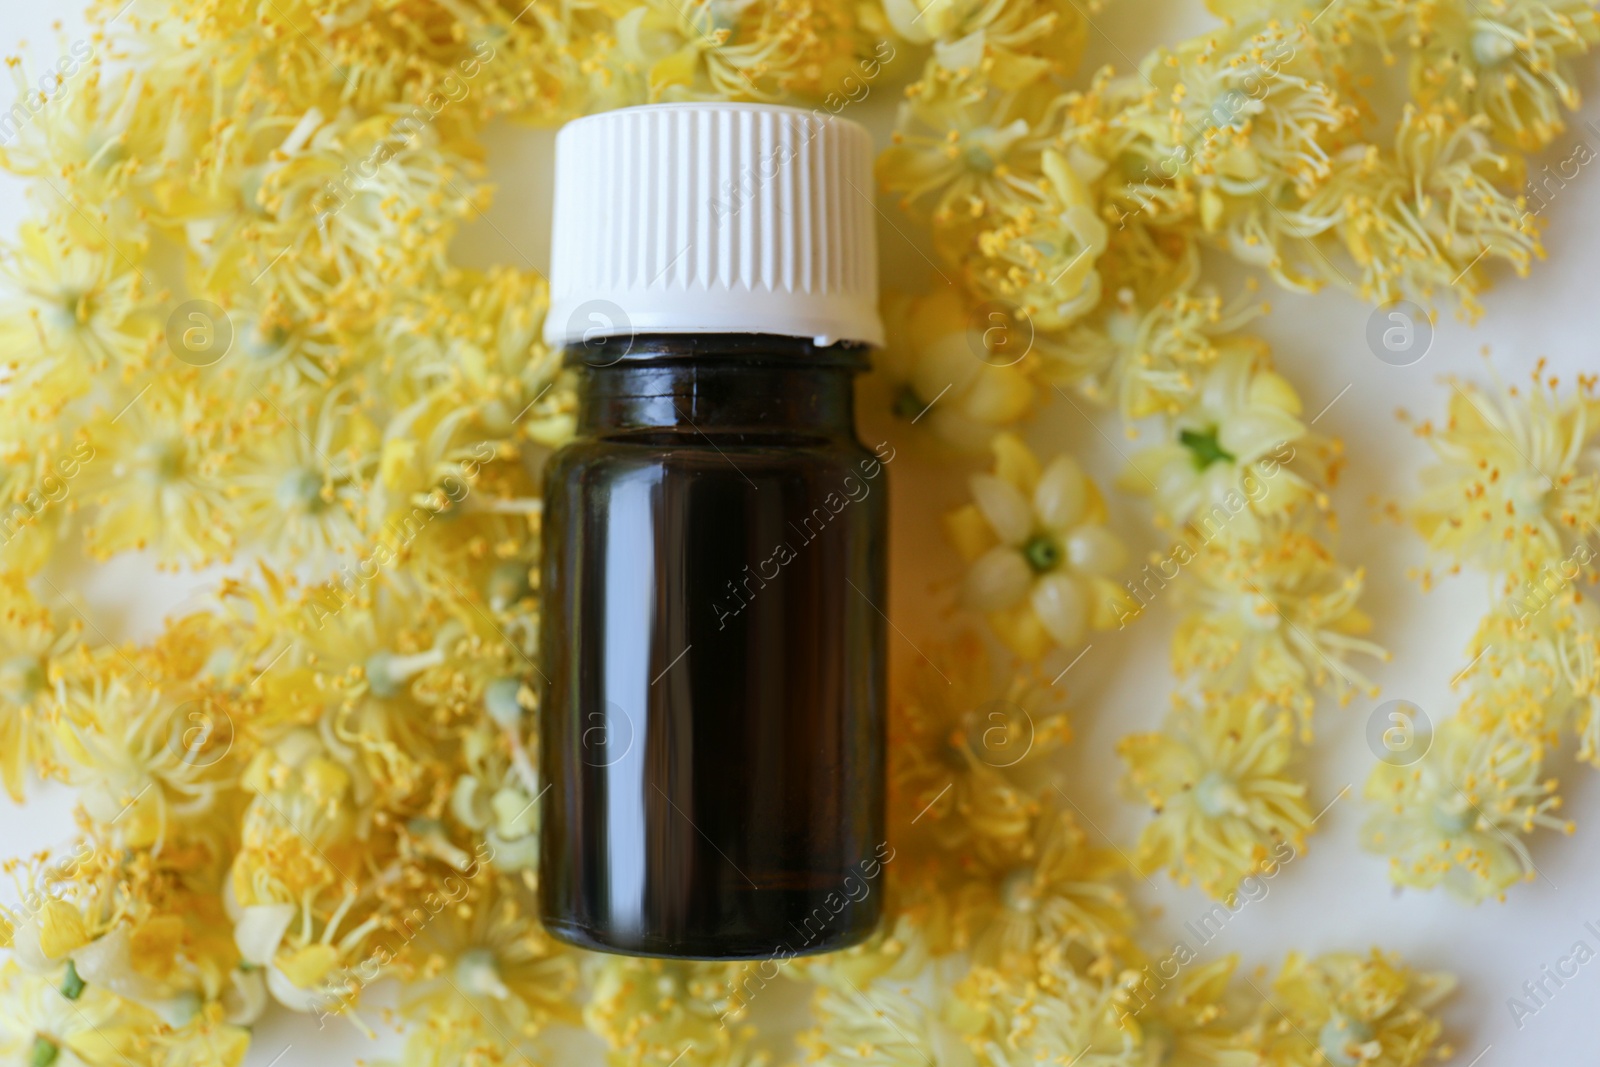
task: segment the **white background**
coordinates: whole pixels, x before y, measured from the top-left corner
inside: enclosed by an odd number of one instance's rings
[[[1371,670],[1386,699],[1404,696],[1437,720],[1454,712],[1449,680],[1466,664],[1462,650],[1487,602],[1484,581],[1462,576],[1425,595],[1405,573],[1422,559],[1416,537],[1379,517],[1375,504],[1412,493],[1428,450],[1394,417],[1397,407],[1435,418],[1445,410],[1447,374],[1482,381],[1484,345],[1504,377],[1521,379],[1541,355],[1569,382],[1576,370],[1600,371],[1596,278],[1600,271],[1600,181],[1586,171],[1557,194],[1546,213],[1548,259],[1525,281],[1501,271],[1477,327],[1444,316],[1429,356],[1411,367],[1393,368],[1375,360],[1363,340],[1370,309],[1335,291],[1307,297],[1268,291],[1275,312],[1255,328],[1273,344],[1281,369],[1300,390],[1309,417],[1331,403],[1316,428],[1343,438],[1350,462],[1334,498],[1343,523],[1340,558],[1367,567],[1366,608],[1377,621],[1375,636],[1395,657]],[[1361,699],[1342,709],[1323,703],[1309,769],[1315,809],[1332,802],[1308,851],[1271,881],[1268,897],[1244,907],[1206,951],[1241,953],[1247,967],[1277,967],[1286,951],[1396,949],[1417,967],[1452,971],[1462,983],[1445,1012],[1457,1065],[1498,1066],[1592,1062],[1600,1028],[1593,1002],[1600,989],[1600,962],[1591,963],[1519,1030],[1505,1002],[1582,939],[1600,947],[1582,925],[1600,916],[1600,782],[1566,753],[1553,764],[1579,830],[1572,838],[1541,831],[1531,842],[1541,879],[1515,887],[1506,902],[1467,908],[1437,893],[1397,892],[1387,880],[1384,861],[1359,850],[1356,837],[1366,809],[1358,794],[1373,761],[1364,739],[1365,721],[1377,702]],[[1163,597],[1135,629],[1099,637],[1064,681],[1077,737],[1062,768],[1067,791],[1098,828],[1126,847],[1144,820],[1144,811],[1119,799],[1114,744],[1124,734],[1155,725],[1169,703],[1170,597]],[[919,644],[959,568],[932,520],[963,495],[959,478],[910,463],[895,465],[894,617]],[[488,220],[468,229],[457,252],[466,263],[544,267],[550,136],[506,127],[489,140],[491,175],[501,186]],[[144,560],[123,559],[77,586],[99,626],[116,638],[145,636],[211,576],[155,577]],[[1089,63],[1113,62],[1121,71],[1152,46],[1204,30],[1210,23],[1196,0],[1112,0],[1111,10],[1094,17]],[[276,1017],[260,1025],[250,1063],[340,1063],[385,1051],[335,1023],[321,1033],[305,1020]],[[1114,418],[1095,411],[1098,427],[1058,400],[1029,429],[1035,445],[1078,452],[1104,487],[1120,468],[1127,444]],[[71,798],[60,790],[43,790],[24,813],[0,807],[0,855],[10,856],[69,838]],[[1180,890],[1159,877],[1134,889],[1149,917],[1148,944],[1157,950],[1211,906],[1198,890]],[[62,52],[45,5],[9,5],[0,16],[0,47],[24,39],[35,70]],[[895,229],[880,233],[885,276],[900,279],[927,274],[923,259]],[[1113,524],[1140,553],[1156,546],[1141,504],[1113,497]],[[9,235],[30,209],[18,182],[0,177],[0,234]],[[884,141],[895,95],[885,89],[852,110]],[[1600,106],[1588,106],[1542,161],[1565,160]],[[590,1062],[578,1047],[553,1050],[558,1062]],[[797,989],[780,1011],[793,1024],[802,1002]],[[1214,275],[1225,285],[1241,276],[1224,263]],[[915,653],[893,635],[899,660]],[[67,41],[82,35],[69,21]]]

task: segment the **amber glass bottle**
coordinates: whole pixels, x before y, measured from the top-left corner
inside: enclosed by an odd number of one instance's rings
[[[858,348],[819,350],[801,338],[712,336],[643,338],[610,367],[580,366],[579,437],[550,461],[546,472],[542,624],[548,684],[542,706],[541,760],[546,782],[540,879],[544,922],[560,938],[592,948],[683,957],[761,957],[836,948],[864,938],[878,920],[883,837],[883,747],[886,472],[882,459],[856,441],[852,420],[852,378],[862,365]]]
[[[853,382],[880,336],[872,227],[870,138],[853,123],[794,109],[714,104],[653,106],[588,117],[565,127],[557,140],[556,214],[547,341],[564,346],[578,392],[577,435],[545,467],[541,596],[540,797],[540,917],[554,936],[590,949],[682,958],[774,958],[839,948],[867,937],[881,915],[883,866],[893,857],[884,838],[884,743],[888,451],[864,448],[854,432]]]

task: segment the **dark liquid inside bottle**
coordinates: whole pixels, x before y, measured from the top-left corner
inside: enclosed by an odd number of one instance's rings
[[[842,948],[868,936],[880,915],[882,865],[890,855],[883,831],[887,476],[883,459],[857,441],[853,424],[853,379],[863,365],[862,349],[757,335],[622,338],[568,351],[580,377],[579,435],[546,466],[542,587],[541,800],[541,916],[550,933],[573,944],[607,951],[689,958],[766,958]]]

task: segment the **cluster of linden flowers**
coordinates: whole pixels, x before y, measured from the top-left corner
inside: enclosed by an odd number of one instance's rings
[[[971,478],[971,502],[948,515],[948,534],[969,565],[961,597],[1023,659],[1072,655],[1098,630],[1120,629],[1171,587],[1181,613],[1172,656],[1182,689],[1162,729],[1124,742],[1129,792],[1156,812],[1140,843],[1139,862],[1226,899],[1285,842],[1298,848],[1315,821],[1297,762],[1319,693],[1341,702],[1374,690],[1353,660],[1386,654],[1364,637],[1371,623],[1359,606],[1364,574],[1337,559],[1328,493],[1340,469],[1340,443],[1318,436],[1296,389],[1276,371],[1266,345],[1241,330],[1265,306],[1218,297],[1199,280],[1201,252],[1220,250],[1294,291],[1335,283],[1369,300],[1459,298],[1469,313],[1496,257],[1523,274],[1542,252],[1524,186],[1527,152],[1548,145],[1577,101],[1574,64],[1600,36],[1600,16],[1581,0],[1364,0],[1304,8],[1284,0],[1211,0],[1220,28],[1147,57],[1131,72],[1098,71],[1084,89],[1064,90],[1092,14],[1077,3],[909,1],[885,6],[893,28],[932,49],[901,107],[894,143],[879,160],[880,179],[911,217],[931,227],[932,291],[889,300],[891,347],[880,368],[893,411],[961,451],[995,453],[994,471]],[[1131,578],[1098,491],[1069,455],[1036,457],[1012,431],[1055,395],[1086,419],[1073,394],[1117,408],[1130,438],[1153,431],[1159,443],[1131,454],[1119,488],[1151,499],[1156,525],[1175,540]],[[1404,101],[1366,97],[1403,52],[1412,71]]]
[[[984,641],[967,631],[948,642],[923,646],[928,657],[896,681],[890,707],[890,841],[886,923],[868,944],[795,965],[820,988],[814,1002],[815,1025],[800,1038],[813,1063],[893,1066],[923,1062],[993,1067],[1082,1062],[1107,1067],[1145,1067],[1154,1063],[1202,1067],[1312,1067],[1319,1064],[1420,1064],[1451,1055],[1430,1009],[1454,987],[1448,975],[1413,972],[1391,956],[1334,953],[1312,960],[1291,953],[1269,989],[1236,974],[1235,956],[1204,961],[1183,941],[1154,953],[1140,943],[1137,912],[1125,888],[1132,871],[1120,849],[1093,836],[1051,769],[1071,733],[1052,684],[1026,670],[997,686]],[[1270,878],[1293,854],[1282,853],[1259,870]]]
[[[1547,141],[1573,97],[1567,65],[1592,34],[1586,11],[1514,2],[1471,17],[1455,5],[1354,1],[1310,31],[1294,11],[1231,12],[1227,29],[1065,94],[1089,25],[1074,0],[654,0],[560,5],[516,0],[97,0],[95,30],[43,75],[11,63],[24,106],[10,113],[0,165],[28,181],[37,211],[0,258],[0,780],[17,799],[35,774],[76,789],[80,835],[71,850],[8,863],[18,899],[0,922],[0,1054],[38,1064],[238,1064],[264,1011],[290,1011],[373,1029],[369,989],[396,980],[407,1064],[493,1064],[541,1054],[544,1036],[586,1028],[619,1064],[755,1064],[768,1056],[750,1017],[783,964],[643,961],[576,952],[553,942],[535,918],[537,546],[540,462],[573,428],[571,386],[539,338],[546,288],[531,271],[453,266],[450,240],[489,203],[479,131],[499,117],[550,125],[580,113],[658,99],[798,100],[841,110],[890,64],[913,81],[882,178],[924,217],[958,292],[890,300],[896,340],[881,360],[892,409],[958,447],[995,453],[948,529],[973,564],[963,595],[1026,660],[1124,624],[1182,566],[1194,599],[1174,651],[1192,691],[1165,731],[1128,742],[1136,794],[1159,807],[1141,855],[1223,894],[1281,861],[1312,821],[1288,764],[1314,690],[1363,684],[1344,661],[1363,650],[1358,578],[1325,547],[1335,447],[1317,439],[1260,343],[1238,332],[1253,310],[1208,296],[1194,280],[1199,247],[1216,244],[1300,287],[1347,267],[1371,294],[1479,283],[1481,242],[1521,264],[1536,248],[1511,195],[1519,145]],[[980,640],[964,637],[894,687],[887,922],[868,945],[786,967],[818,990],[807,1055],[822,1062],[889,1063],[1406,1067],[1445,1053],[1431,1008],[1451,984],[1380,954],[1289,958],[1268,990],[1234,982],[1235,962],[1144,952],[1120,854],[1091,838],[1047,782],[1067,724],[1032,674],[997,679]],[[1132,583],[1099,490],[1070,456],[1037,457],[1009,428],[1062,388],[1161,421],[1161,444],[1138,455],[1129,477],[1180,541]],[[169,568],[227,567],[211,594],[143,645],[109,642],[70,592],[79,569],[133,551]],[[1417,52],[1416,101],[1385,148],[1358,141],[1368,110],[1345,94],[1350,66],[1397,43]]]
[[[1577,738],[1579,759],[1600,765],[1600,612],[1583,590],[1600,578],[1593,538],[1600,533],[1600,402],[1592,376],[1565,390],[1539,364],[1529,386],[1503,385],[1496,377],[1493,392],[1453,381],[1445,426],[1422,422],[1415,431],[1431,445],[1438,462],[1424,472],[1423,490],[1403,514],[1454,574],[1465,565],[1489,576],[1491,607],[1470,643],[1470,661],[1454,681],[1466,689],[1458,713],[1437,726],[1424,749],[1408,723],[1397,723],[1395,757],[1375,766],[1365,793],[1377,806],[1366,828],[1367,847],[1390,857],[1391,875],[1398,884],[1445,890],[1475,903],[1538,875],[1523,836],[1542,826],[1572,832],[1572,824],[1555,815],[1561,805],[1557,782],[1541,770],[1546,758],[1568,734]]]

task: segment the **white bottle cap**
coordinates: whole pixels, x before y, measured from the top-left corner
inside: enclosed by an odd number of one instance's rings
[[[830,114],[785,107],[730,103],[647,105],[593,115],[569,123],[557,134],[550,305],[544,328],[545,342],[557,347],[634,334],[754,333],[811,338],[818,346],[844,341],[883,345],[883,329],[877,309],[877,267],[872,143],[864,127]]]

